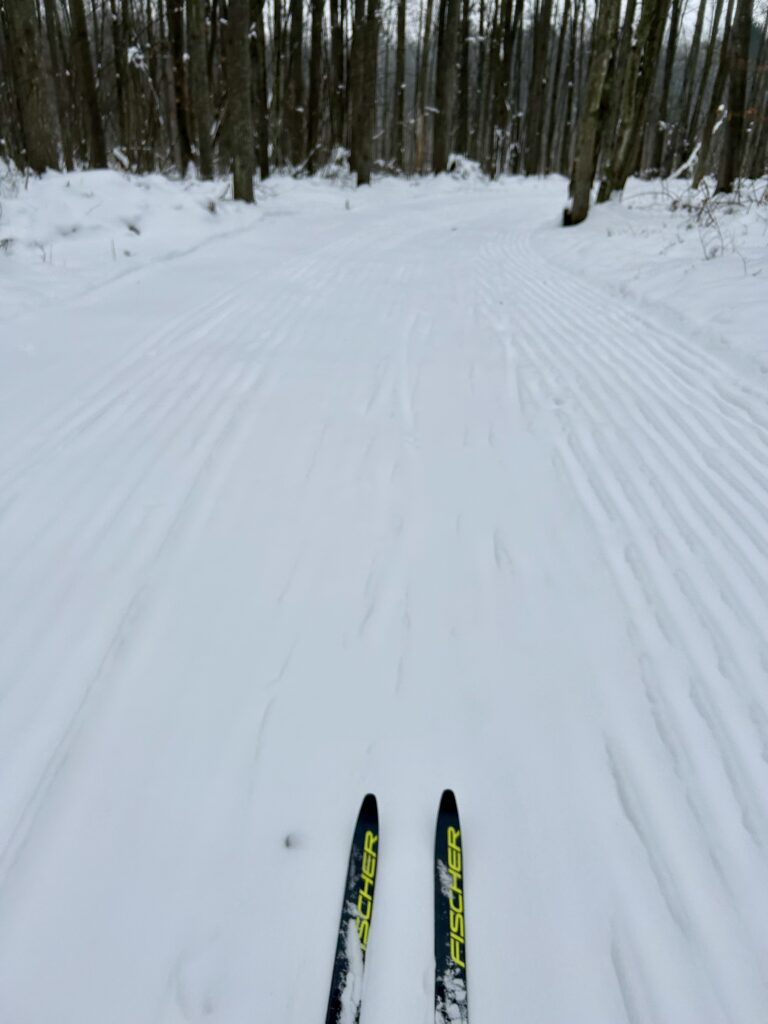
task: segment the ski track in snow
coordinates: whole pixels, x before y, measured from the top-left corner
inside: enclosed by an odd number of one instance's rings
[[[512,1019],[553,1024],[759,1024],[768,1009],[768,529],[768,405],[759,382],[653,313],[549,264],[536,240],[549,211],[542,199],[522,204],[492,189],[359,198],[350,211],[303,207],[295,217],[273,219],[14,325],[35,360],[57,359],[56,380],[24,379],[4,415],[0,475],[0,746],[0,1018],[10,1024],[112,1024],[321,1020],[327,996],[349,840],[361,794],[376,791],[381,809],[381,860],[364,989],[363,1024],[431,1020],[431,864],[434,816],[442,789],[456,789],[465,829],[469,1005],[473,1024]],[[90,365],[80,337],[91,331],[111,347]]]

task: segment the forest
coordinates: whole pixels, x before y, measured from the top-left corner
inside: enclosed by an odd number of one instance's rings
[[[571,178],[566,224],[585,219],[594,190],[599,203],[622,191],[629,176],[689,177],[695,186],[711,174],[718,192],[730,192],[742,177],[760,178],[768,160],[768,6],[752,0],[619,0],[206,0],[4,0],[0,7],[0,158],[34,174],[54,168],[118,166],[136,172],[195,173],[203,179],[232,172],[235,198],[253,200],[253,177],[263,180],[276,170],[305,175],[349,167],[361,186],[375,173],[428,174],[444,171],[460,156],[476,162],[488,176],[562,174]]]

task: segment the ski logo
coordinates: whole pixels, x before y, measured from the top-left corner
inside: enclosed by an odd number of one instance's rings
[[[465,967],[464,956],[465,931],[464,918],[464,901],[462,883],[462,854],[460,842],[461,830],[451,826],[447,829],[448,872],[451,878],[449,923],[450,937],[450,952],[451,960],[459,967]]]
[[[377,859],[376,845],[378,840],[378,835],[369,829],[365,834],[361,873],[356,905],[357,912],[356,919],[356,925],[362,951],[366,951],[368,942],[373,903],[373,897]]]

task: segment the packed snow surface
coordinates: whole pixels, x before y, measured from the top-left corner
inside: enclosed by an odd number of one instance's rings
[[[469,1014],[473,1024],[757,1024],[768,1019],[768,257],[761,209],[723,211],[719,254],[686,213],[641,186],[567,233],[558,227],[565,182],[384,181],[358,193],[336,182],[268,182],[253,210],[223,198],[224,187],[127,178],[105,172],[3,186],[0,235],[0,1020],[9,1024],[305,1024],[324,1020],[352,830],[362,795],[376,792],[381,816],[381,858],[364,985],[363,1024],[432,1023],[432,858],[436,809],[443,788],[455,788],[464,828]]]

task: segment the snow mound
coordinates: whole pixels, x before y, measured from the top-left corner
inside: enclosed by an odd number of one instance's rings
[[[139,176],[108,170],[65,173],[49,172],[40,178],[26,178],[5,165],[0,168],[0,263],[4,279],[11,275],[13,287],[10,302],[4,302],[2,317],[6,320],[49,299],[54,301],[69,293],[73,271],[84,272],[86,287],[107,277],[119,276],[135,267],[184,254],[213,237],[251,226],[261,215],[259,208],[231,201],[228,182],[175,181],[158,174]]]

